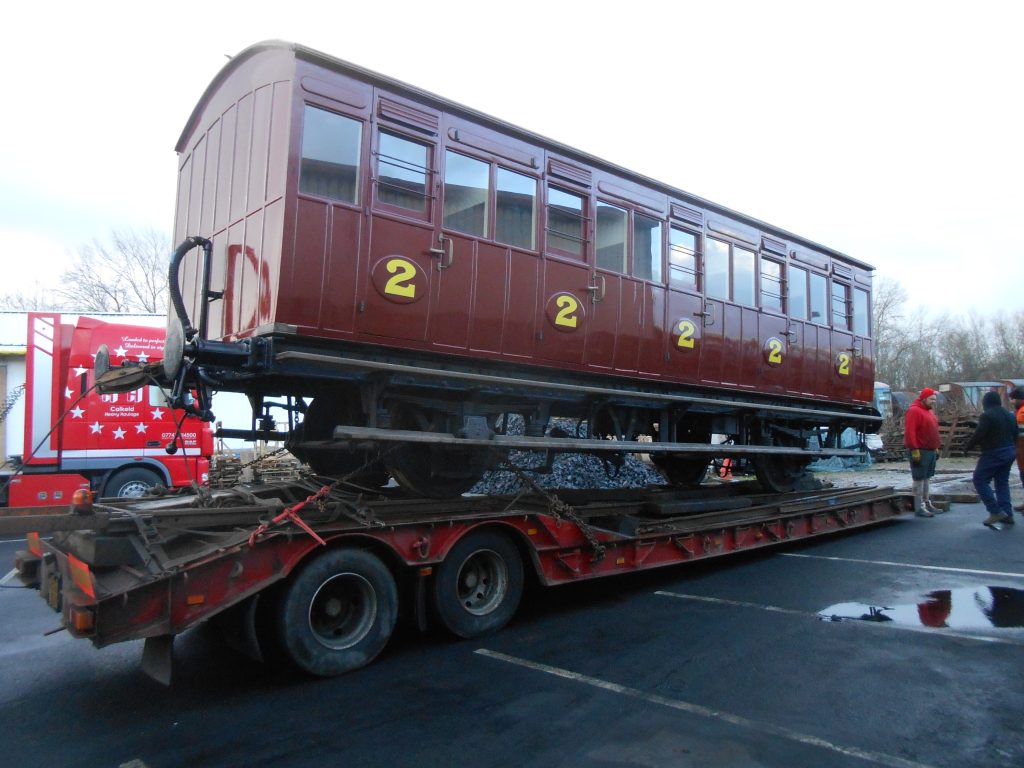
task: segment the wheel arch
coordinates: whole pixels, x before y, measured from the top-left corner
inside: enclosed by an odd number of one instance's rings
[[[524,566],[524,575],[528,582],[535,585],[540,582],[540,561],[535,548],[527,535],[519,528],[505,521],[497,520],[491,520],[468,526],[458,535],[447,541],[443,549],[438,552],[436,563],[442,562],[454,547],[467,536],[480,532],[495,532],[505,537],[517,549]],[[527,562],[533,567],[527,568]]]

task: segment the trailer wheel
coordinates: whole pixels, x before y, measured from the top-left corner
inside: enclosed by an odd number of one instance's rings
[[[396,623],[398,596],[395,580],[386,565],[374,554],[358,549],[336,549],[319,555],[294,576],[281,597],[277,626],[282,646],[289,659],[302,670],[314,675],[327,677],[342,674],[366,665],[380,653],[388,642]]]
[[[138,467],[134,467],[118,471],[111,475],[104,485],[102,496],[106,497],[129,498],[134,498],[142,496],[152,488],[158,485],[162,485],[163,480],[152,471]]]
[[[523,592],[524,574],[521,556],[515,546],[505,535],[492,531],[483,531],[468,534],[454,546],[438,569],[434,582],[432,595],[435,612],[445,627],[459,638],[472,638],[495,632],[507,624],[516,611]]]

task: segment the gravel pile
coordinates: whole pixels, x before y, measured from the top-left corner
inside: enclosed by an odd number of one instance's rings
[[[543,488],[596,488],[600,489],[631,488],[665,484],[665,480],[655,468],[631,454],[627,455],[623,463],[617,467],[609,461],[615,454],[605,454],[605,461],[593,454],[558,453],[555,458],[550,472],[527,471],[528,476]],[[522,480],[511,470],[500,469],[487,472],[481,480],[470,492],[476,494],[515,494],[527,488]],[[544,455],[539,452],[512,451],[507,463],[525,469],[532,467],[540,469],[544,462]],[[555,420],[548,433],[568,437],[587,437],[586,422],[579,426],[572,420]],[[523,431],[522,421],[517,417],[511,417],[508,430],[508,435],[521,435]]]

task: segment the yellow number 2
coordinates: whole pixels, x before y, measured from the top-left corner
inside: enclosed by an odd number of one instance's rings
[[[556,297],[555,303],[559,310],[554,321],[555,325],[576,329],[577,325],[577,318],[575,314],[578,309],[578,303],[576,299],[569,295],[563,294]]]
[[[404,259],[395,258],[388,261],[385,266],[387,272],[393,276],[387,282],[384,289],[384,293],[407,298],[415,298],[416,288],[414,281],[417,273],[416,267],[410,262]]]
[[[770,364],[781,364],[783,361],[783,345],[781,340],[773,337],[768,341],[769,351],[768,357],[767,359]]]
[[[848,376],[850,373],[850,369],[851,357],[846,353],[839,353],[837,360],[837,373],[842,376]]]
[[[683,319],[677,325],[677,330],[679,334],[677,344],[678,348],[693,349],[695,345],[695,341],[694,337],[696,332],[696,325],[691,321]]]

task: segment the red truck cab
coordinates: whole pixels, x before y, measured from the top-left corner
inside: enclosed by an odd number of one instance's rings
[[[125,393],[102,395],[94,388],[94,359],[99,346],[107,345],[113,367],[125,361],[148,363],[161,358],[165,333],[162,325],[150,327],[144,324],[146,318],[134,318],[134,325],[82,315],[35,312],[28,314],[24,445],[20,471],[11,481],[7,494],[9,506],[41,506],[67,503],[74,490],[88,486],[99,496],[138,496],[154,485],[173,487],[208,481],[209,459],[214,448],[211,426],[168,408],[161,390],[154,383]],[[174,455],[167,452],[169,444],[178,447]]]

